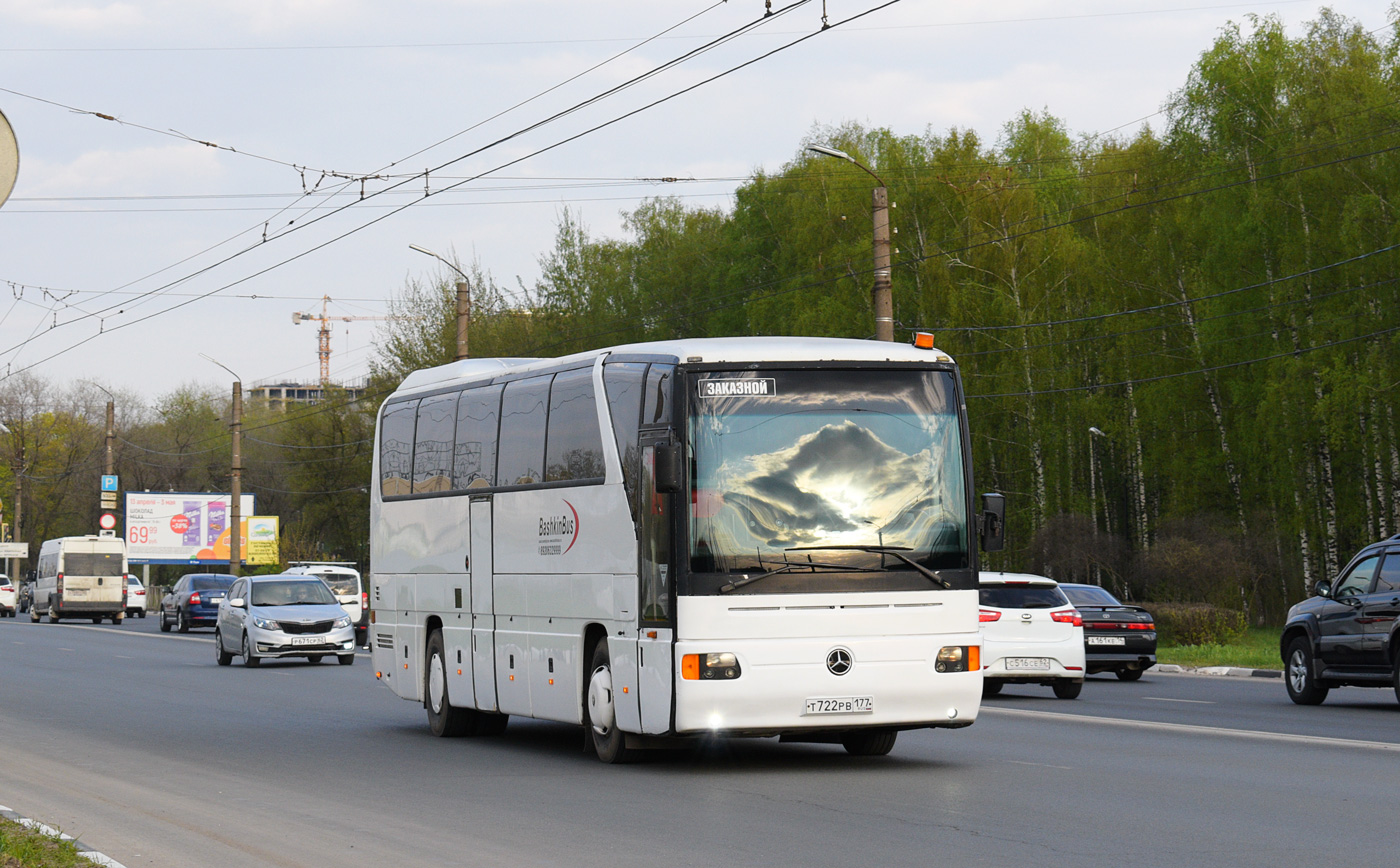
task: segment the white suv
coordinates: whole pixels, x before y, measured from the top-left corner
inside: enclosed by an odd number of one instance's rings
[[[357,570],[343,563],[319,562],[292,562],[285,572],[290,575],[315,575],[326,583],[351,619],[355,629],[356,646],[368,647],[368,607],[367,596],[362,586],[361,575]]]
[[[982,658],[984,681],[983,696],[996,695],[1006,683],[1051,686],[1058,698],[1073,699],[1081,693],[1086,663],[1082,618],[1055,581],[1045,577],[1027,574],[983,572],[980,578],[980,626],[983,639]]]

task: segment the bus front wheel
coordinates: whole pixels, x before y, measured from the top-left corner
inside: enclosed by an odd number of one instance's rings
[[[857,730],[846,733],[842,739],[842,744],[848,753],[854,756],[885,756],[892,750],[898,734],[896,730],[886,729],[873,729],[871,730]]]
[[[585,725],[590,733],[595,752],[599,759],[607,764],[627,762],[632,756],[625,743],[625,736],[616,724],[616,713],[607,642],[605,638],[599,640],[594,648],[590,669],[591,673],[585,705]]]

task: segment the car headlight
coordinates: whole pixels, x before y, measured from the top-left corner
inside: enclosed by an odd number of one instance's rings
[[[351,618],[347,615],[345,615],[336,620],[334,626],[337,628],[351,627],[352,622]]]
[[[256,616],[252,619],[255,626],[265,630],[276,631],[280,631],[280,626],[277,621]]]

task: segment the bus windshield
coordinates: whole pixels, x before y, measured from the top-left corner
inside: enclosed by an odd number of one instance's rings
[[[753,370],[697,374],[691,390],[690,436],[693,482],[689,520],[689,550],[691,574],[720,574],[712,584],[697,580],[694,592],[720,592],[733,574],[776,573],[750,592],[792,592],[843,589],[937,588],[910,561],[931,571],[969,567],[962,435],[953,373],[947,371],[862,369],[858,370]]]

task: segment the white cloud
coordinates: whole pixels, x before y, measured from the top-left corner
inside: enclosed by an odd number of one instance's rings
[[[88,151],[65,163],[46,162],[40,159],[28,160],[22,165],[21,180],[23,191],[17,190],[15,195],[25,197],[136,194],[157,194],[163,192],[186,192],[192,188],[212,188],[224,172],[217,153],[208,147],[192,144],[173,144],[119,151],[106,149]]]
[[[45,26],[61,30],[92,32],[129,29],[143,22],[142,12],[136,4],[127,2],[97,3],[69,2],[35,2],[31,0],[0,0],[0,20],[9,19],[28,24]]]

